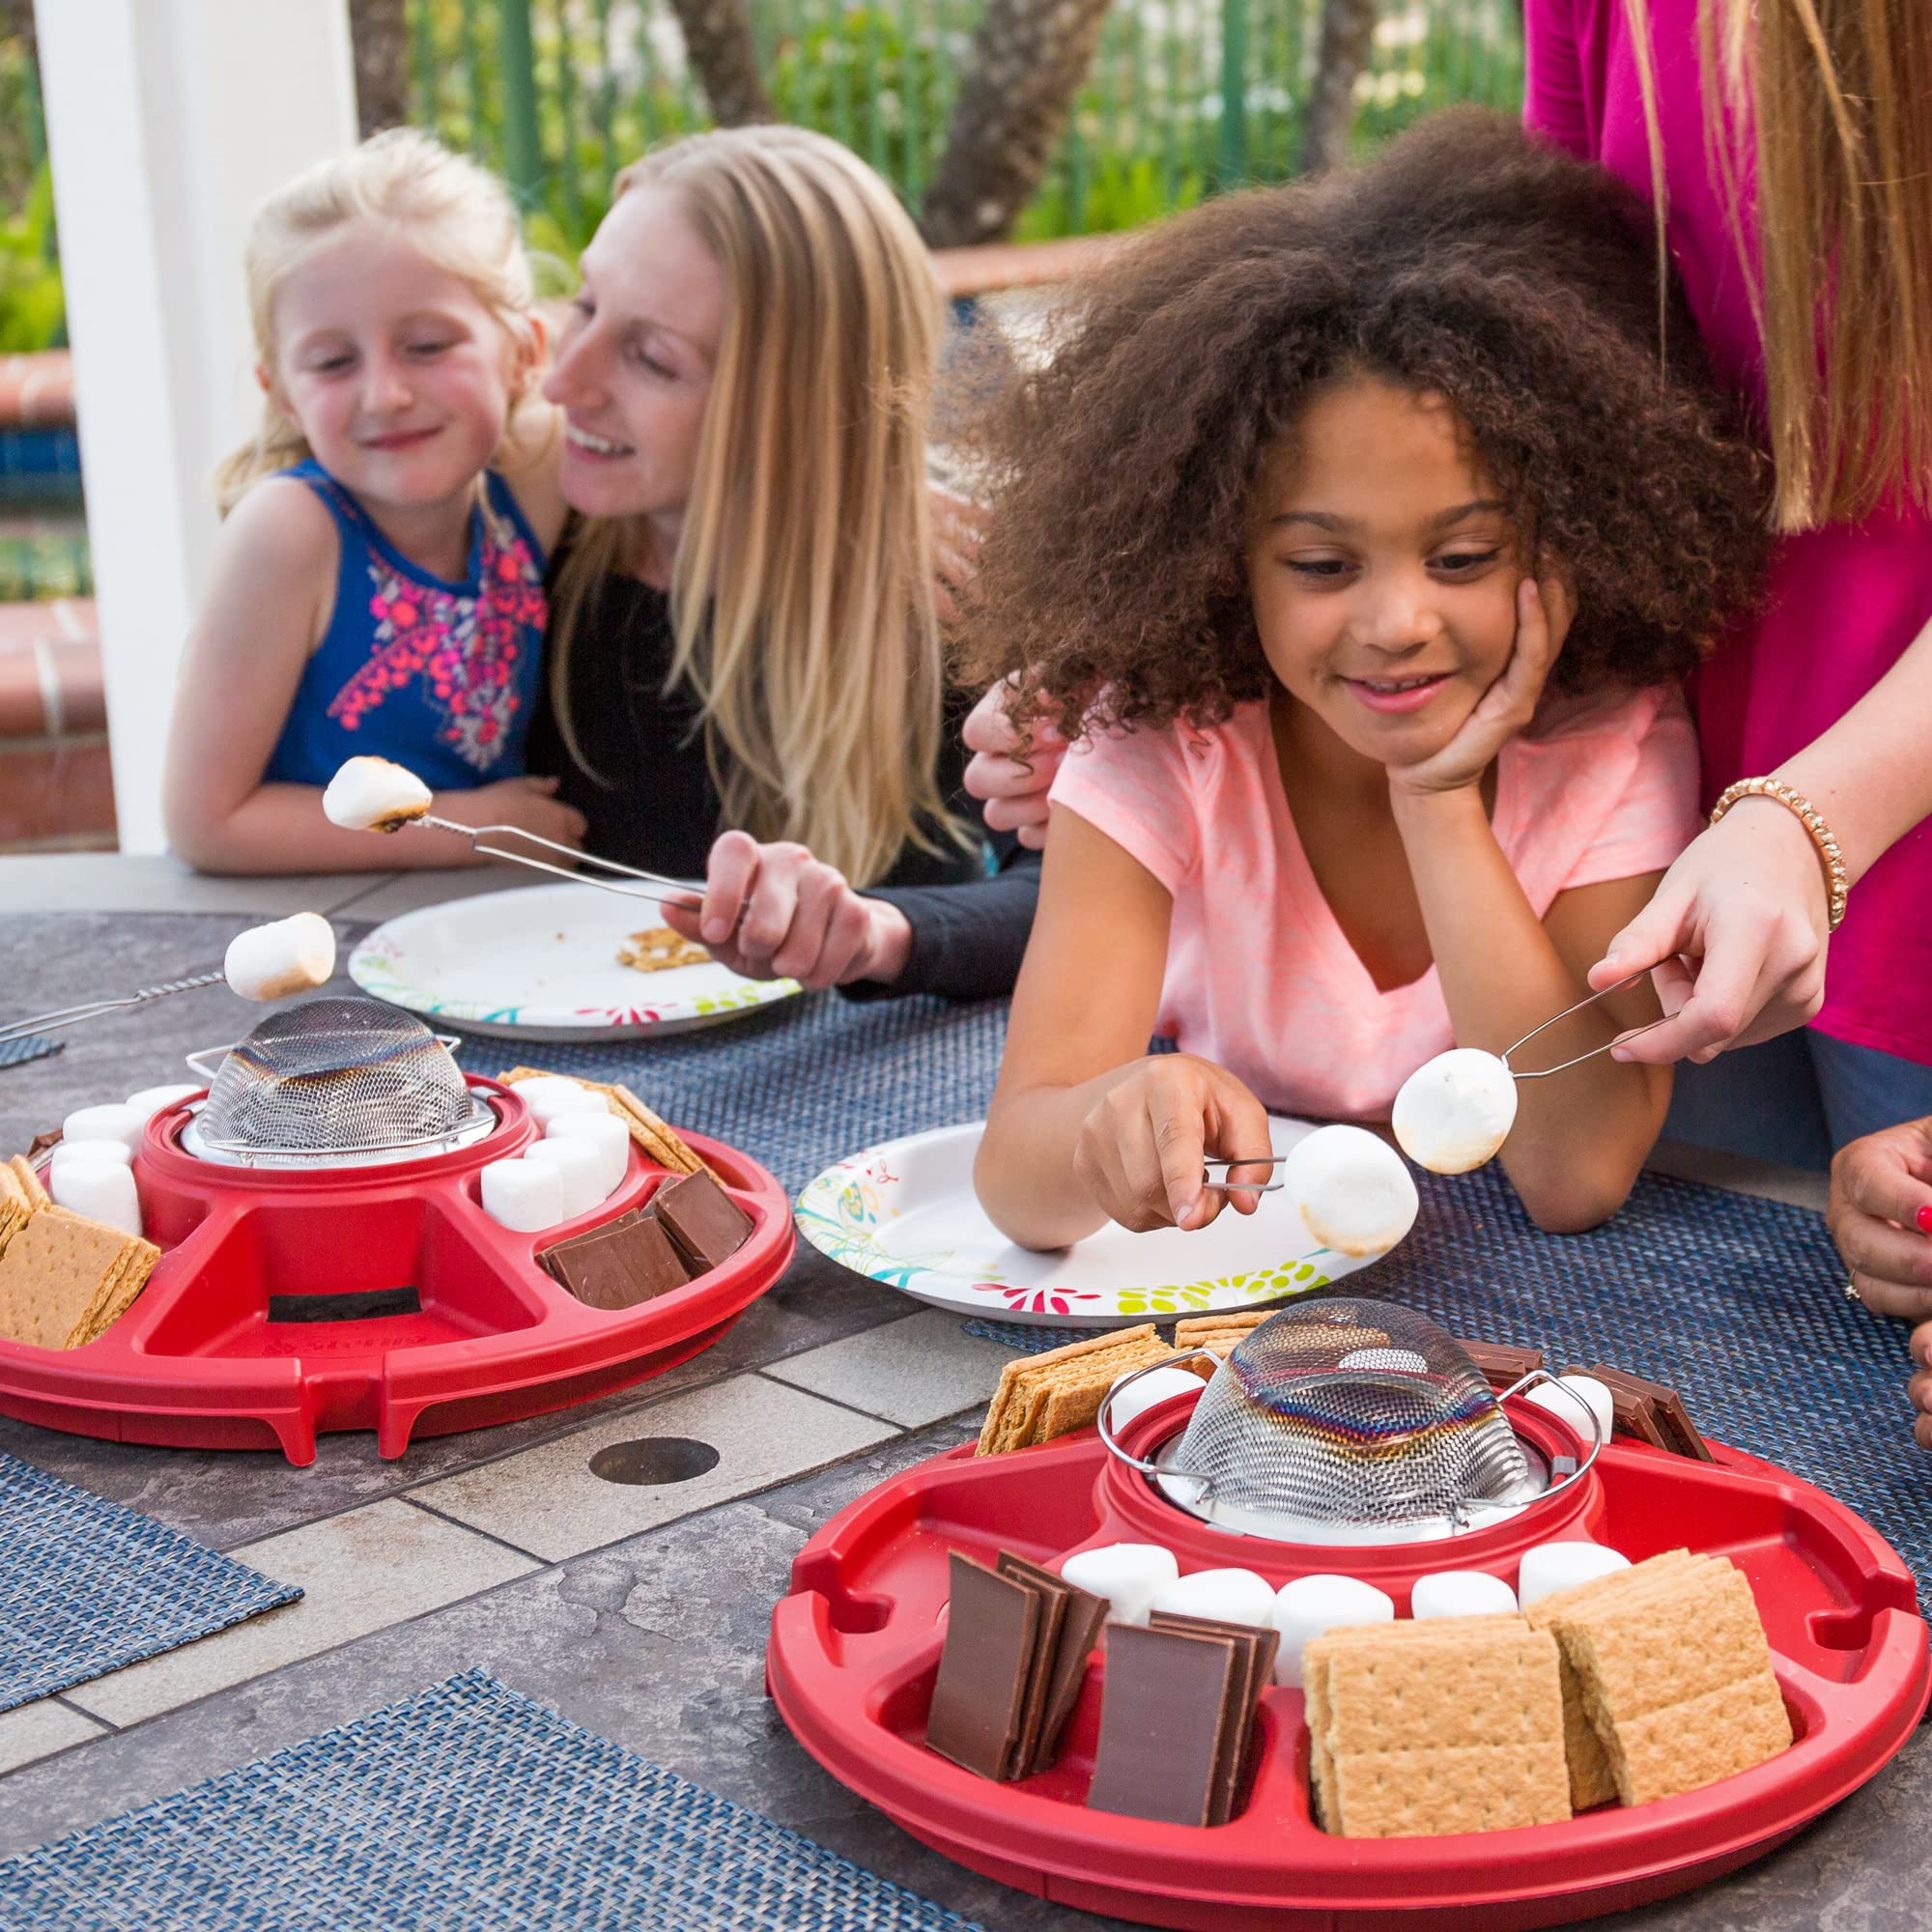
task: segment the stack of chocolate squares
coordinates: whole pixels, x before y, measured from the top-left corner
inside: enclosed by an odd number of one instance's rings
[[[1087,1661],[1106,1616],[1106,1600],[1079,1589],[1023,1557],[1002,1550],[991,1568],[957,1550],[950,1552],[951,1592],[946,1637],[928,1717],[926,1741],[933,1749],[980,1776],[1003,1781],[1027,1777],[1050,1766],[1084,1682]]]
[[[1174,1352],[1160,1340],[1152,1322],[1100,1334],[1055,1350],[1008,1362],[982,1426],[977,1454],[995,1454],[1038,1444],[1094,1423],[1109,1388],[1118,1378],[1137,1369],[1168,1360]]]
[[[1392,1622],[1332,1631],[1308,1642],[1304,1655],[1305,1718],[1309,1728],[1311,1786],[1317,1821],[1325,1832],[1354,1837],[1434,1835],[1561,1821],[1571,1816],[1557,1645],[1547,1632],[1532,1631],[1520,1616],[1499,1615]]]
[[[1612,1396],[1614,1432],[1648,1442],[1667,1452],[1709,1463],[1714,1459],[1676,1390],[1602,1363],[1591,1367],[1565,1369],[1565,1375],[1587,1375],[1604,1383]]]
[[[707,1169],[701,1169],[662,1184],[650,1204],[539,1253],[538,1264],[582,1303],[602,1310],[627,1310],[681,1287],[716,1266],[744,1243],[754,1228],[751,1217],[724,1192]]]
[[[1155,1611],[1145,1628],[1114,1622],[1107,1627],[1105,1683],[1098,1748],[1087,1804],[1092,1808],[1166,1822],[1202,1826],[1224,1825],[1234,1816],[1251,1769],[1256,1743],[1255,1713],[1264,1687],[1270,1681],[1280,1634],[1271,1629]]]
[[[1630,1806],[1699,1787],[1773,1757],[1793,1741],[1789,1719],[1774,1674],[1769,1647],[1749,1583],[1730,1561],[1677,1549],[1532,1604],[1525,1614],[1530,1625],[1552,1632],[1560,1646],[1572,1802],[1579,1809],[1615,1799]]]

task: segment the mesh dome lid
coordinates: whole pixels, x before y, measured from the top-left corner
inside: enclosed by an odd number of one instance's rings
[[[1392,1303],[1346,1296],[1290,1307],[1247,1334],[1215,1371],[1171,1458],[1162,1458],[1173,1495],[1188,1492],[1242,1515],[1366,1529],[1431,1524],[1466,1525],[1473,1506],[1519,1504],[1538,1492],[1521,1446],[1487,1379],[1457,1341],[1425,1316]]]
[[[196,1124],[210,1146],[319,1156],[426,1144],[462,1132],[474,1114],[469,1088],[448,1048],[416,1017],[368,1000],[328,996],[271,1013],[223,1058]]]

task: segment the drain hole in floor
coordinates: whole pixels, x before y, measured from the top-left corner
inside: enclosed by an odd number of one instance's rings
[[[720,1461],[720,1452],[710,1444],[689,1438],[669,1436],[639,1438],[608,1445],[594,1453],[588,1466],[592,1474],[608,1482],[630,1485],[667,1485],[682,1483],[709,1472]]]

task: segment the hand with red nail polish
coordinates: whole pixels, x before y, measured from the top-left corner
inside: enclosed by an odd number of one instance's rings
[[[1833,1164],[1828,1223],[1864,1306],[1873,1313],[1927,1322],[1932,1309],[1932,1116],[1865,1136],[1840,1150]],[[1915,1333],[1913,1351],[1923,1372],[1932,1361],[1923,1345],[1932,1344],[1932,1326]],[[1932,1431],[1919,1430],[1921,1439],[1932,1448]]]

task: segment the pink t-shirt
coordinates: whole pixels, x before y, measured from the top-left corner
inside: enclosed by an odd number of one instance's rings
[[[1283,790],[1265,702],[1254,701],[1205,733],[1182,726],[1100,736],[1074,747],[1049,794],[1119,843],[1164,886],[1175,902],[1158,1027],[1183,1048],[1229,1067],[1272,1109],[1320,1118],[1386,1119],[1398,1087],[1420,1064],[1456,1043],[1435,969],[1402,988],[1378,990],[1333,917],[1303,854]],[[1695,736],[1681,696],[1653,691],[1548,707],[1535,733],[1513,740],[1500,754],[1492,823],[1495,837],[1539,918],[1562,890],[1663,869],[1697,832]]]
[[[1932,616],[1932,519],[1911,512],[1781,538],[1775,554],[1765,613],[1749,631],[1730,639],[1698,673],[1695,686],[1706,803],[1737,778],[1768,773],[1836,721],[1886,673]],[[1667,194],[1669,243],[1717,373],[1761,408],[1765,384],[1763,350],[1725,211],[1723,191],[1707,167],[1697,47],[1697,0],[1647,0]],[[1932,975],[1932,821],[1911,832],[1874,866],[1852,894],[1847,918],[1831,945],[1824,1009],[1813,1024],[1835,1037],[1932,1064],[1932,1006],[1921,995]],[[1648,195],[1650,175],[1637,70],[1622,0],[1526,0],[1527,123],[1575,154],[1597,160]]]

